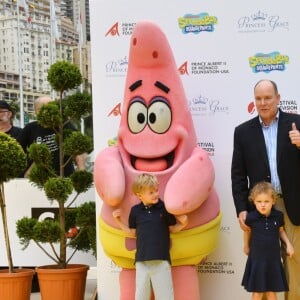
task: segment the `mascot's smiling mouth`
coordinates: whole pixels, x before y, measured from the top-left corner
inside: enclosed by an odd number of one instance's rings
[[[143,158],[132,156],[131,157],[131,166],[137,170],[148,172],[154,172],[161,171],[165,170],[169,168],[173,165],[175,155],[174,151],[170,152],[170,153],[163,157],[155,158]]]

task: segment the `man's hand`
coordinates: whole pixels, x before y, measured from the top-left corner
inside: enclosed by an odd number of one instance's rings
[[[297,128],[295,123],[292,123],[292,128],[289,132],[289,136],[291,143],[295,145],[299,148],[300,146],[300,133],[298,129]]]
[[[250,229],[250,227],[248,227],[245,223],[246,218],[247,214],[247,211],[243,211],[239,213],[239,218],[238,216],[240,226],[242,230],[247,231],[251,230]]]

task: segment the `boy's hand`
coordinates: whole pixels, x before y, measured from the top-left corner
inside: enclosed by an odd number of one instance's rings
[[[186,225],[188,223],[188,219],[187,215],[183,214],[185,215],[182,215],[176,216],[176,218],[181,224]]]
[[[113,217],[116,218],[120,218],[121,214],[121,210],[119,209],[115,209],[112,213]]]

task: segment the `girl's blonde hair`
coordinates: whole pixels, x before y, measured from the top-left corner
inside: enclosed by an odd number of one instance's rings
[[[142,192],[143,192],[144,189],[148,188],[157,187],[158,185],[158,180],[156,176],[155,175],[143,173],[144,174],[139,174],[135,179],[132,185],[132,190],[134,194],[136,194]]]
[[[254,186],[251,190],[249,195],[249,199],[252,203],[254,201],[257,196],[258,195],[264,193],[270,194],[274,201],[275,203],[278,198],[279,197],[273,186],[272,187],[271,183],[263,181],[256,184]]]

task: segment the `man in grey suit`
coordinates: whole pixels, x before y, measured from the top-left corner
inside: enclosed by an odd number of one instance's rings
[[[276,83],[270,80],[261,80],[254,86],[254,91],[255,103],[258,116],[236,127],[234,133],[234,145],[231,170],[232,192],[237,215],[240,226],[243,230],[250,230],[245,224],[247,212],[252,209],[248,199],[249,191],[257,182],[264,181],[271,182],[275,189],[281,196],[276,205],[284,214],[285,228],[289,238],[295,249],[295,257],[285,259],[285,264],[289,286],[289,291],[285,296],[285,300],[300,300],[300,294],[300,185],[300,133],[298,129],[300,126],[300,115],[285,113],[278,108],[280,101],[280,95],[278,91]]]

